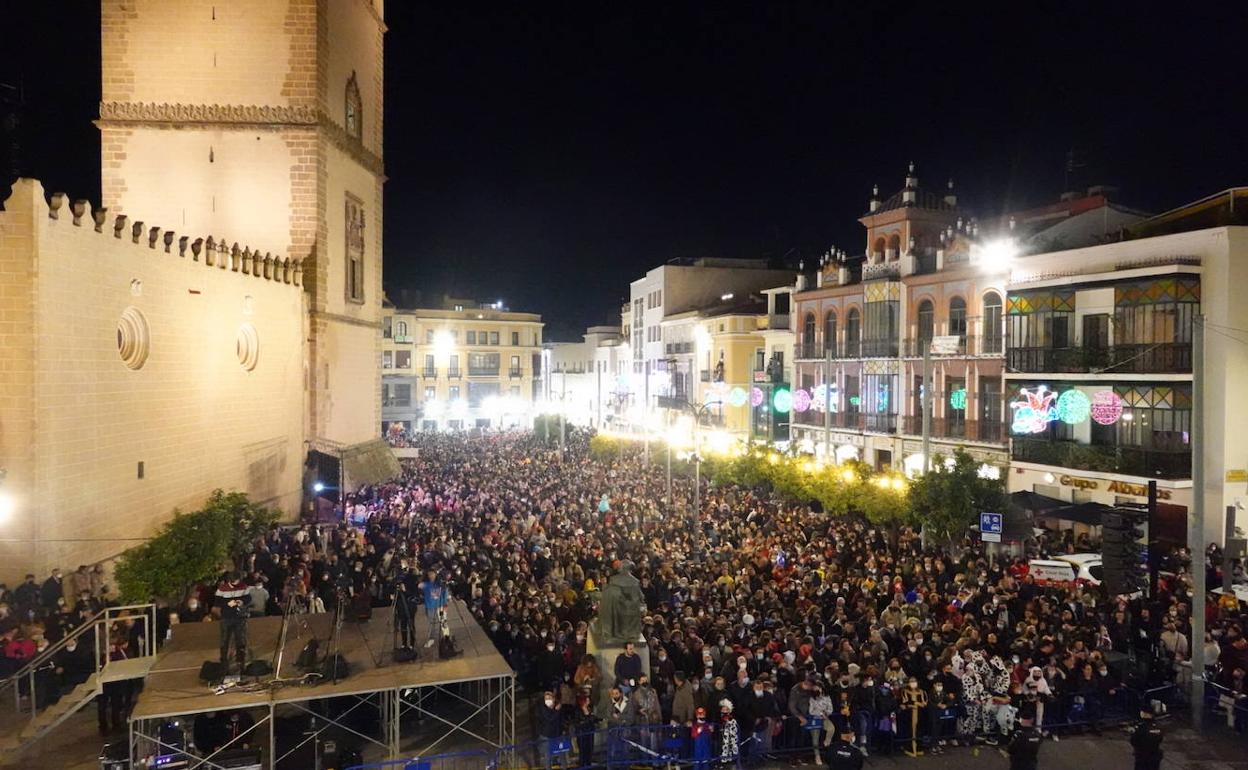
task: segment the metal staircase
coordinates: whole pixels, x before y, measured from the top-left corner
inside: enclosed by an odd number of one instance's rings
[[[10,727],[0,738],[0,765],[15,764],[22,753],[100,695],[106,683],[146,677],[155,659],[155,605],[147,604],[106,608],[38,655],[12,676],[0,682],[0,703],[12,703],[12,713],[0,713],[0,722]],[[94,669],[85,680],[50,704],[38,702],[40,688],[36,679],[54,663],[56,657],[72,639],[90,644]],[[135,624],[139,625],[137,637],[140,655],[122,660],[110,660],[110,640],[119,632],[128,640]],[[12,690],[11,700],[5,696],[5,690]]]

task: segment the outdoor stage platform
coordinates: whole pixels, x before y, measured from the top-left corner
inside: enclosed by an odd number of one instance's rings
[[[257,730],[268,734],[267,741],[251,735],[251,745],[267,745],[265,767],[274,767],[273,717],[276,711],[314,714],[325,730],[335,726],[381,748],[386,759],[413,754],[401,751],[400,719],[411,712],[442,725],[444,732],[416,753],[426,754],[453,733],[465,734],[488,745],[503,747],[514,741],[515,680],[513,672],[462,601],[448,607],[448,625],[462,654],[447,660],[439,659],[437,645],[424,647],[430,629],[422,608],[414,620],[418,658],[405,664],[393,660],[392,609],[376,608],[370,621],[363,623],[344,622],[338,634],[337,651],[349,664],[349,674],[335,682],[328,679],[305,685],[294,663],[307,642],[314,637],[319,641],[321,656],[334,651],[333,613],[291,616],[279,671],[255,681],[250,677],[218,694],[198,677],[203,662],[219,659],[219,625],[215,623],[173,625],[173,635],[152,665],[130,717],[132,758],[170,752],[157,739],[159,723],[206,713],[243,709],[252,710]],[[379,735],[364,735],[311,709],[310,701],[353,696],[359,706],[370,702],[380,713]],[[249,658],[274,661],[283,618],[265,617],[248,620]],[[468,717],[455,722],[445,718],[446,708],[430,711],[426,700],[453,698],[461,708],[468,707]],[[209,756],[203,766],[216,767]],[[491,729],[483,731],[477,724],[482,722]]]

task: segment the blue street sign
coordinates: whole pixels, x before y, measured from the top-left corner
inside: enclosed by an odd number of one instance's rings
[[[981,533],[988,533],[1000,535],[1003,530],[1003,515],[999,513],[982,512],[980,516],[980,529]]]

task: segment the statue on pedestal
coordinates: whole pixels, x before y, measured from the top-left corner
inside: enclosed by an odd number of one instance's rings
[[[624,561],[600,592],[598,614],[595,622],[598,643],[602,645],[614,645],[637,641],[641,632],[642,605],[644,600],[639,581],[631,573],[632,564]]]

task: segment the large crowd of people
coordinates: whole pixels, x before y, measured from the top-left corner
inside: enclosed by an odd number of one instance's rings
[[[1103,720],[1190,673],[1189,561],[1181,549],[1171,555],[1153,598],[1111,598],[1092,586],[1038,586],[1020,559],[994,560],[974,540],[925,549],[912,531],[890,532],[853,516],[830,516],[760,490],[704,482],[696,510],[691,481],[679,480],[667,500],[664,470],[631,451],[595,459],[585,432],[571,431],[562,450],[529,434],[429,435],[411,439],[419,457],[404,461],[402,478],[348,495],[344,522],[275,529],[236,565],[252,614],[332,611],[336,597],[348,592],[354,605],[389,606],[399,597],[404,618],[437,608],[448,593],[464,601],[534,698],[535,731],[547,739],[567,736],[570,748],[592,756],[595,731],[610,727],[676,725],[696,755],[755,760],[772,753],[819,760],[818,748],[849,732],[861,752],[887,751],[912,739],[937,752],[963,741],[1003,739],[1016,719],[1031,718],[1040,729],[1077,722],[1096,730]],[[645,603],[641,639],[606,671],[588,647],[598,591],[625,562],[640,581]],[[1238,604],[1208,604],[1205,660],[1233,697],[1244,697],[1248,642]],[[84,612],[82,603],[63,607],[47,584],[0,595],[6,666],[20,665],[26,626],[9,620],[37,604],[47,639],[61,632],[60,614]],[[176,608],[175,622],[211,620],[215,586],[205,586]],[[1029,546],[1040,557],[1089,545],[1057,534]],[[657,746],[664,736],[652,730],[640,742]],[[405,628],[400,644],[422,644]]]
[[[246,565],[258,582],[285,586],[293,573],[306,602],[323,607],[344,579],[382,605],[397,593],[409,595],[419,608],[425,586],[443,583],[466,602],[531,694],[539,694],[537,730],[546,736],[590,734],[594,728],[675,723],[693,729],[705,718],[719,757],[727,719],[747,757],[810,747],[849,727],[861,751],[884,750],[913,736],[933,750],[971,739],[994,740],[1025,714],[1042,726],[1079,722],[1094,728],[1134,697],[1190,674],[1190,605],[1184,552],[1171,554],[1156,598],[1109,598],[1092,586],[1040,586],[1026,573],[1025,560],[991,561],[975,541],[924,550],[913,532],[891,533],[853,516],[833,517],[758,490],[706,484],[696,511],[689,481],[677,482],[668,501],[664,473],[636,453],[593,459],[584,433],[573,433],[563,451],[530,435],[506,433],[474,437],[431,435],[415,440],[420,457],[406,462],[402,479],[350,495],[346,510],[363,526],[276,533]],[[587,650],[597,591],[622,563],[629,562],[646,598],[642,634],[646,655],[622,655],[609,672]],[[1225,685],[1242,694],[1248,651],[1238,606],[1210,604],[1205,656]],[[1093,545],[1059,533],[1032,545],[1039,557]]]

